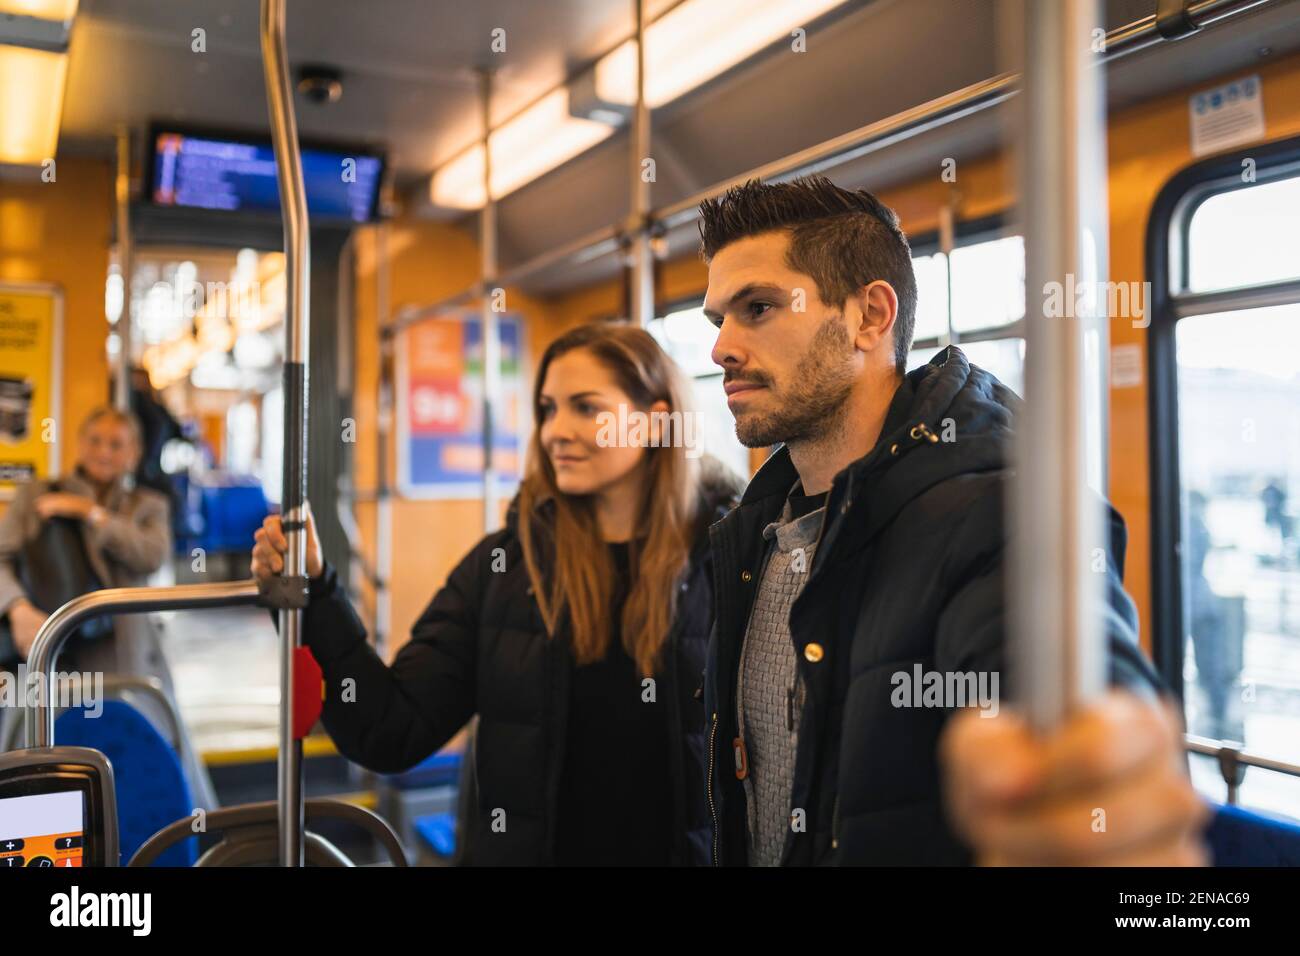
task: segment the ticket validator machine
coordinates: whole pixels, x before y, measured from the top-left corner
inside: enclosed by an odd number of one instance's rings
[[[0,753],[0,868],[118,866],[119,860],[117,812],[112,767],[102,753],[83,747],[56,746]]]

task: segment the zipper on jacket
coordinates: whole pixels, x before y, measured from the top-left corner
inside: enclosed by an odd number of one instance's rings
[[[707,777],[707,795],[713,826],[713,841],[711,865],[718,866],[719,825],[713,791],[713,782],[716,735],[718,718],[716,710],[712,716],[712,723],[709,736],[709,755]]]
[[[940,439],[923,423],[919,423],[910,430],[909,434],[912,439],[918,441],[927,440],[931,443],[938,443]]]

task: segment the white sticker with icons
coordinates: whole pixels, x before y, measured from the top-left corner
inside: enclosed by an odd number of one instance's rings
[[[1265,138],[1265,128],[1262,104],[1261,82],[1258,74],[1232,81],[1215,88],[1194,93],[1189,99],[1191,148],[1196,157]]]

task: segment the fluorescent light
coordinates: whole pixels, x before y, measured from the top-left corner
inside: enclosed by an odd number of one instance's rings
[[[666,104],[724,72],[782,37],[790,39],[793,31],[840,4],[845,0],[800,0],[799,4],[784,0],[685,0],[646,28],[646,103],[653,108]],[[596,92],[601,101],[629,106],[636,103],[636,40],[627,40],[596,64]]]
[[[38,165],[55,155],[62,112],[68,55],[0,44],[0,118],[0,163]]]
[[[568,89],[562,87],[544,97],[525,111],[491,133],[489,143],[492,159],[492,190],[494,197],[502,197],[610,136],[614,129],[607,124],[570,116]]]
[[[0,14],[8,14],[33,17],[47,20],[66,21],[70,20],[76,15],[79,0],[0,0]]]
[[[484,178],[484,150],[482,144],[478,144],[461,153],[438,169],[433,177],[431,185],[431,199],[436,206],[452,209],[474,209],[482,207],[485,203]]]
[[[661,106],[718,75],[801,26],[845,2],[841,0],[801,0],[795,5],[786,0],[685,0],[646,28],[646,99],[651,108]],[[493,198],[500,198],[608,137],[623,118],[608,110],[609,123],[572,116],[569,107],[569,89],[562,86],[490,134]],[[430,185],[430,199],[436,207],[473,210],[484,205],[482,144],[473,145],[436,170]],[[636,57],[635,40],[629,40],[595,64],[596,99],[626,107],[635,104]]]
[[[492,132],[488,138],[492,159],[492,198],[503,197],[605,139],[613,132],[613,126],[570,115],[568,89],[561,86]],[[484,205],[484,151],[481,142],[459,154],[436,172],[431,183],[430,196],[435,205],[446,208],[473,209]]]

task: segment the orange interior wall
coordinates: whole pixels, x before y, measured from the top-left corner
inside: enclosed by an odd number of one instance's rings
[[[63,292],[63,323],[61,367],[60,460],[64,472],[72,467],[76,459],[75,436],[77,426],[91,409],[108,401],[108,368],[106,350],[105,288],[113,215],[113,177],[109,164],[85,159],[58,159],[53,182],[0,180],[0,281],[54,283]]]
[[[1108,145],[1111,277],[1116,280],[1147,281],[1145,245],[1150,214],[1158,193],[1175,174],[1197,161],[1190,149],[1188,90],[1140,104],[1111,117]],[[1128,522],[1130,534],[1127,585],[1139,607],[1145,644],[1151,632],[1151,580],[1150,477],[1147,380],[1136,387],[1111,389],[1110,473],[1112,501]],[[1223,80],[1258,73],[1261,78],[1267,141],[1300,135],[1300,56],[1291,56],[1267,65],[1226,74]],[[1145,370],[1147,332],[1126,318],[1111,322],[1111,345],[1136,344],[1142,348]]]

